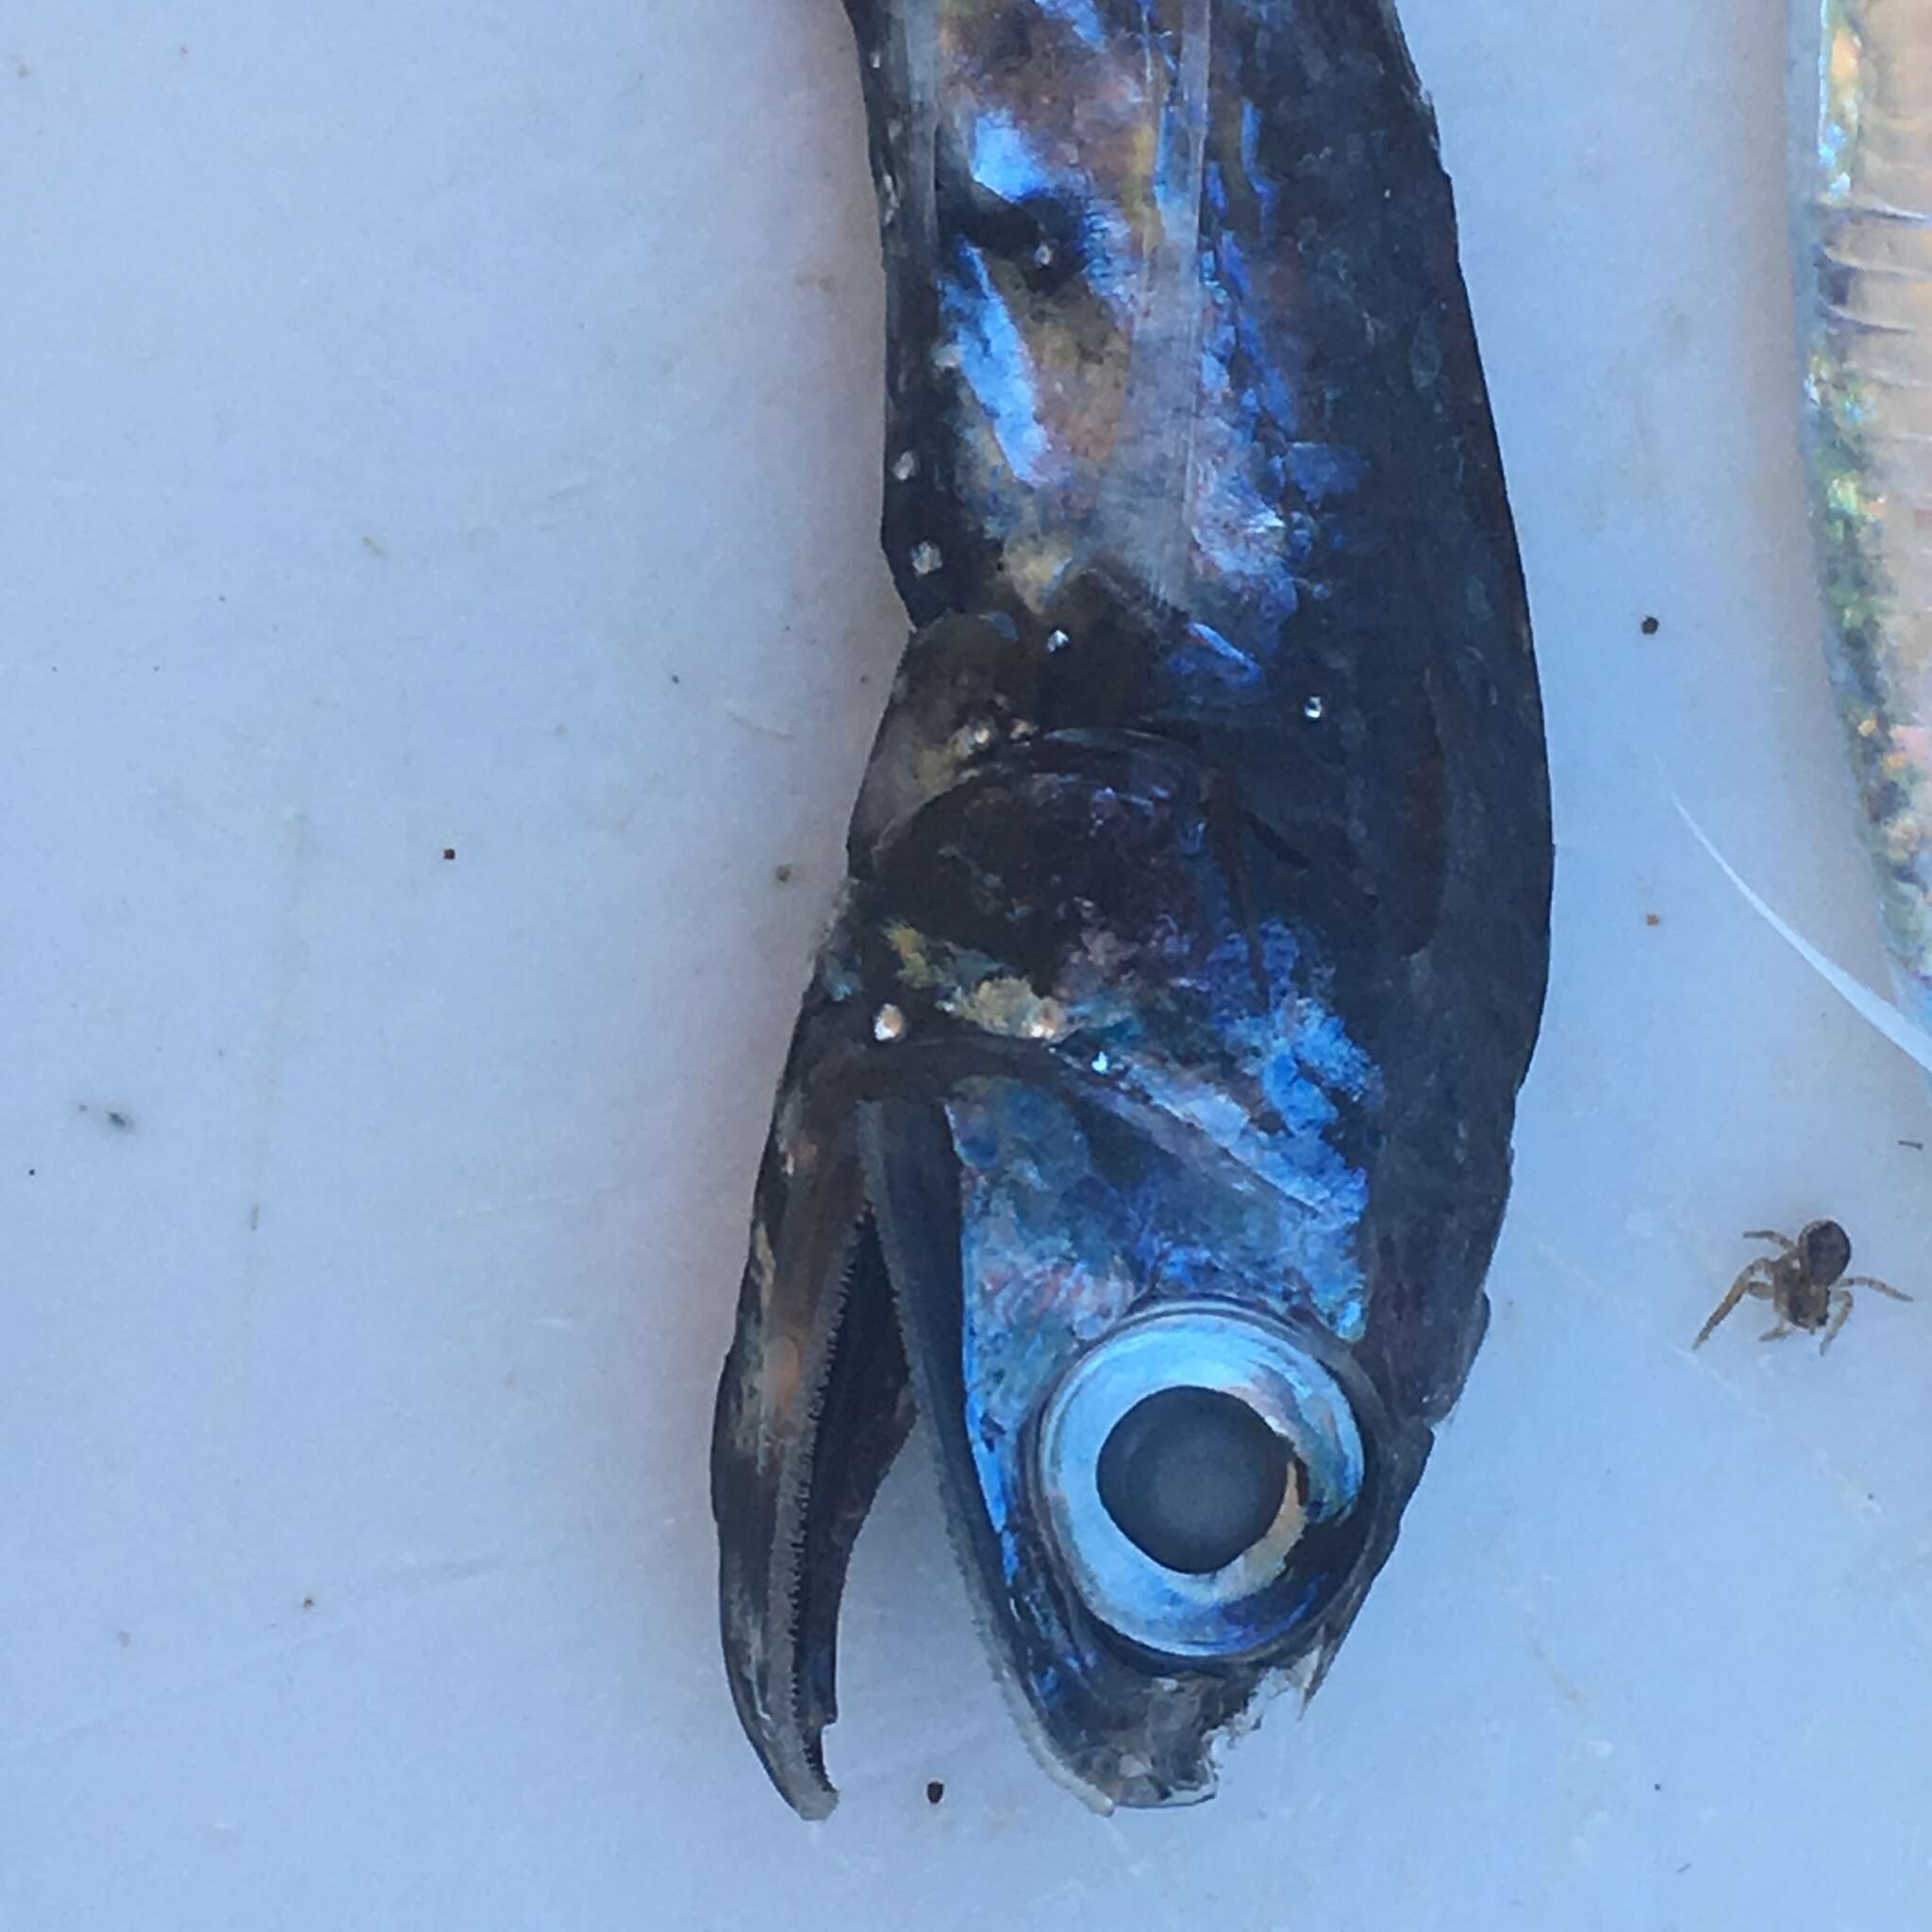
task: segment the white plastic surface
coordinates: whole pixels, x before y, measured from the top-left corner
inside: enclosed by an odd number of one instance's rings
[[[1538,625],[1560,833],[1554,983],[1484,1355],[1363,1616],[1307,1717],[1278,1705],[1203,1810],[1094,1819],[1035,1769],[984,1668],[919,1456],[896,1474],[861,1546],[846,1607],[837,1817],[810,1829],[781,1808],[738,1731],[717,1661],[705,1448],[771,1088],[902,623],[876,552],[881,291],[851,50],[837,0],[575,0],[565,6],[68,0],[0,19],[0,1855],[5,1932],[325,1932],[1125,1925],[1278,1932],[1916,1927],[1932,1901],[1932,1154],[1927,1090],[1737,897],[1673,810],[1678,795],[1766,898],[1866,978],[1883,972],[1821,666],[1792,429],[1779,8],[1702,0],[1664,16],[1592,0],[1407,0],[1411,43],[1439,103]],[[1746,1253],[1738,1230],[1825,1213],[1920,1307],[1867,1299],[1833,1352],[1759,1344],[1755,1303],[1693,1358],[1687,1341]]]

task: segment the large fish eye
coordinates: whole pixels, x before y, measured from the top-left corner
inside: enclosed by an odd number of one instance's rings
[[[1146,1649],[1184,1657],[1233,1657],[1266,1646],[1309,1617],[1342,1573],[1352,1536],[1340,1537],[1363,1491],[1366,1457],[1351,1404],[1331,1374],[1287,1327],[1227,1304],[1172,1304],[1123,1324],[1074,1363],[1045,1404],[1036,1442],[1034,1475],[1053,1541],[1080,1597],[1100,1621]]]

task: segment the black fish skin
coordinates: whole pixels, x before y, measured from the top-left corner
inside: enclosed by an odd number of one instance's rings
[[[919,1406],[934,1431],[953,1533],[996,1661],[1043,1761],[1093,1803],[1169,1804],[1212,1790],[1211,1740],[1288,1670],[1317,1683],[1390,1549],[1439,1422],[1457,1398],[1488,1319],[1482,1284],[1506,1204],[1515,1096],[1535,1042],[1546,977],[1552,856],[1542,725],[1524,591],[1434,130],[1391,10],[1372,0],[852,0],[887,259],[889,420],[883,542],[915,627],[853,818],[846,894],[804,1002],[758,1180],[738,1329],[720,1389],[712,1467],[725,1660],[741,1720],[780,1791],[806,1816],[824,1816],[838,1595],[858,1527]],[[1094,1617],[1028,1505],[996,1532],[985,1486],[1030,1452],[1018,1437],[991,1441],[964,1352],[1011,1344],[963,1256],[1024,1281],[1069,1242],[1087,1295],[1153,1210],[1163,1227],[1146,1299],[1258,1296],[1344,1389],[1368,1441],[1367,1483],[1292,1633],[1222,1661],[1150,1655]],[[1091,1151],[1091,1238],[1009,1218],[995,1249],[963,1209],[959,1097],[1040,1095]],[[1300,1059],[1291,1089],[1320,1126],[1300,1131],[1255,1079],[1254,1039],[1287,1011],[1326,1015],[1370,1074]],[[1113,178],[1147,74],[1167,75],[1150,117],[1188,246],[1143,247],[1151,187]],[[1241,1143],[1211,1141],[1167,1099],[1177,1077],[1240,1114]],[[1307,1249],[1270,1247],[1281,1177],[1309,1204]],[[1008,195],[1024,161],[1043,186]]]

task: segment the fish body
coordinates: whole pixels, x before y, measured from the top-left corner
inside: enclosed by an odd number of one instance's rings
[[[1932,0],[1793,0],[1792,108],[1797,304],[1805,385],[1805,445],[1824,595],[1827,660],[1857,791],[1859,827],[1874,866],[1883,923],[1901,1003],[1921,1030],[1932,1025]]]
[[[1379,1567],[1486,1324],[1483,1280],[1507,1196],[1513,1106],[1535,1040],[1545,985],[1551,848],[1541,720],[1524,591],[1431,116],[1384,0],[853,0],[888,275],[888,406],[883,541],[914,626],[851,822],[848,885],[803,1003],[758,1177],[738,1329],[721,1383],[713,1459],[724,1656],[741,1719],[782,1794],[808,1817],[826,1812],[837,1603],[858,1524],[918,1411],[931,1429],[949,1521],[993,1662],[1044,1764],[1096,1806],[1185,1803],[1213,1790],[1212,1745],[1266,1689],[1318,1682]]]

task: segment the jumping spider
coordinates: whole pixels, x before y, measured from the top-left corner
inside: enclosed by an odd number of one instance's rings
[[[1742,1239],[1775,1243],[1782,1251],[1777,1257],[1757,1257],[1741,1271],[1696,1337],[1691,1347],[1699,1347],[1747,1294],[1771,1301],[1777,1322],[1760,1340],[1775,1341],[1798,1329],[1823,1333],[1819,1353],[1827,1350],[1854,1309],[1853,1287],[1868,1288],[1898,1301],[1911,1301],[1911,1296],[1874,1277],[1846,1275],[1853,1250],[1844,1229],[1833,1220],[1820,1220],[1804,1225],[1795,1241],[1773,1230],[1747,1231]]]

